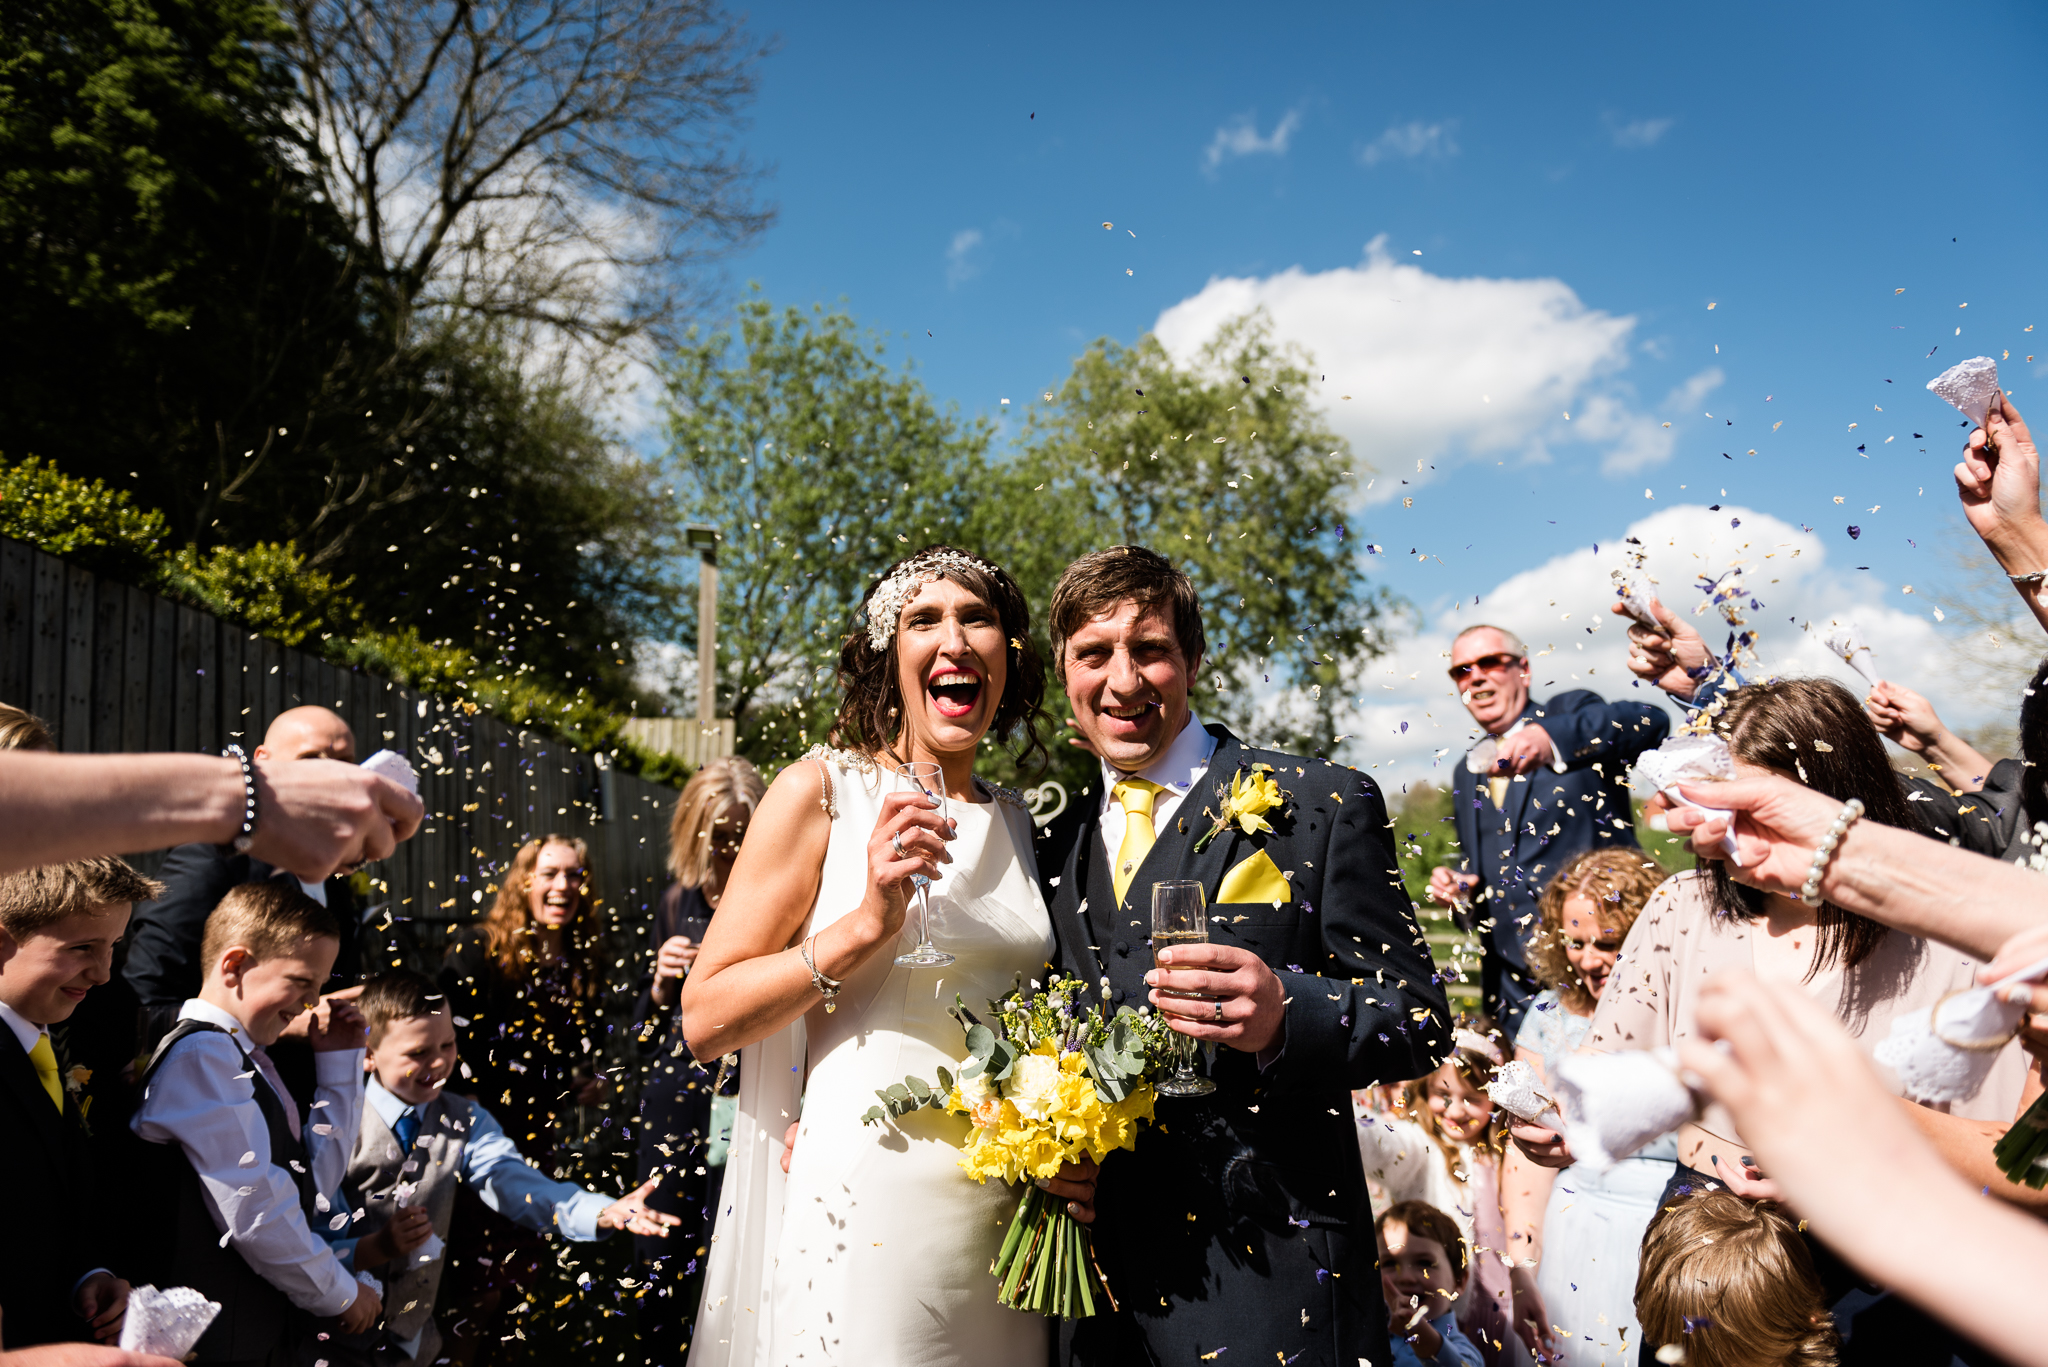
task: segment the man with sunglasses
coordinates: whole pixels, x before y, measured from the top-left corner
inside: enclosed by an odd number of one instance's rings
[[[1460,868],[1438,867],[1431,873],[1429,899],[1472,917],[1481,936],[1484,1003],[1512,1039],[1529,1000],[1540,987],[1528,970],[1526,942],[1537,923],[1538,898],[1550,876],[1577,855],[1596,846],[1637,844],[1626,775],[1636,756],[1661,744],[1670,731],[1670,716],[1658,706],[1631,702],[1608,703],[1592,691],[1570,690],[1539,703],[1531,697],[1528,650],[1513,633],[1492,625],[1470,626],[1452,642],[1449,674],[1462,702],[1484,734],[1453,772],[1453,815],[1462,858]]]

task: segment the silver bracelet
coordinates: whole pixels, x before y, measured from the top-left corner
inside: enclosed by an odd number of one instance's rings
[[[2008,575],[2009,580],[2015,584],[2023,584],[2038,583],[2048,579],[2048,567],[2028,573],[2017,575]]]
[[[799,945],[800,957],[811,975],[814,986],[824,998],[825,1010],[829,1014],[836,1010],[836,997],[844,984],[825,975],[816,967],[812,947],[816,937],[814,933]]]
[[[1860,799],[1851,798],[1839,812],[1815,851],[1807,876],[1799,892],[1801,902],[1812,902],[1818,899],[1824,874],[1838,846],[1848,830],[1864,814],[1865,808]]]

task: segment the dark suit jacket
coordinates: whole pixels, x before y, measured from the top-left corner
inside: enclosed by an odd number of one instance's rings
[[[1478,866],[1479,821],[1496,816],[1483,782],[1460,761],[1453,770],[1453,813],[1465,872],[1480,874],[1484,896],[1477,908],[1484,949],[1483,977],[1486,1004],[1512,1039],[1526,1002],[1539,988],[1527,971],[1526,942],[1536,928],[1537,904],[1544,886],[1570,859],[1595,846],[1638,845],[1626,775],[1637,756],[1660,745],[1670,732],[1670,717],[1662,708],[1635,702],[1608,703],[1591,691],[1572,690],[1526,706],[1522,716],[1543,727],[1566,768],[1562,774],[1545,767],[1511,780],[1503,807],[1516,832],[1506,878]]]
[[[1291,880],[1290,904],[1212,904],[1211,940],[1250,949],[1276,970],[1288,995],[1284,1043],[1265,1071],[1246,1053],[1217,1049],[1207,1068],[1219,1090],[1205,1098],[1160,1099],[1155,1126],[1141,1130],[1134,1154],[1111,1156],[1099,1189],[1094,1249],[1122,1309],[1061,1327],[1060,1360],[1080,1364],[1193,1363],[1228,1346],[1232,1360],[1273,1361],[1276,1353],[1302,1367],[1351,1367],[1359,1360],[1390,1361],[1371,1209],[1350,1110],[1350,1089],[1428,1074],[1448,1048],[1448,1008],[1402,887],[1382,796],[1371,779],[1338,765],[1245,746],[1222,726],[1209,727],[1218,742],[1203,783],[1189,793],[1115,907],[1098,822],[1099,795],[1089,790],[1041,836],[1038,861],[1065,971],[1110,980],[1114,1001],[1145,1004],[1151,883],[1171,879],[1199,879],[1213,898],[1227,871],[1262,849]],[[1218,786],[1254,762],[1270,764],[1288,799],[1270,834],[1250,838],[1234,827],[1194,854]]]
[[[0,1174],[0,1295],[0,1328],[9,1349],[87,1338],[87,1324],[72,1311],[72,1291],[83,1274],[110,1261],[94,1255],[104,1233],[89,1143],[79,1109],[67,1091],[61,1117],[12,1031],[0,1026]]]

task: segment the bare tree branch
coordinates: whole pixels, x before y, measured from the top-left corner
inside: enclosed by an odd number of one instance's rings
[[[334,202],[352,222],[402,345],[422,316],[444,322],[485,322],[522,356],[555,357],[572,373],[594,373],[608,352],[671,341],[680,316],[707,293],[701,276],[711,261],[762,231],[771,215],[753,199],[757,173],[731,146],[763,50],[712,0],[511,0],[488,8],[462,0],[287,0],[306,99]]]

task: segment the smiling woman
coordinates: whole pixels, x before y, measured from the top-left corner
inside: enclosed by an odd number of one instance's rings
[[[1035,876],[1032,821],[1017,796],[975,779],[975,758],[991,734],[1043,756],[1034,724],[1044,685],[1024,597],[1004,569],[961,550],[934,545],[893,565],[874,582],[840,652],[841,697],[829,740],[780,774],[759,805],[679,1002],[688,1047],[701,1059],[742,1049],[740,1092],[692,1363],[814,1360],[1037,1365],[1048,1355],[1044,1321],[1000,1306],[986,1277],[1016,1198],[1001,1185],[977,1186],[958,1170],[965,1118],[925,1110],[879,1127],[861,1123],[876,1090],[959,1063],[960,1027],[947,1013],[957,996],[973,1011],[1042,970],[1054,940]],[[953,957],[941,969],[905,956],[908,895],[923,885],[931,938]],[[1056,1195],[1084,1204],[1092,1199],[1092,1167],[1050,1184]]]

